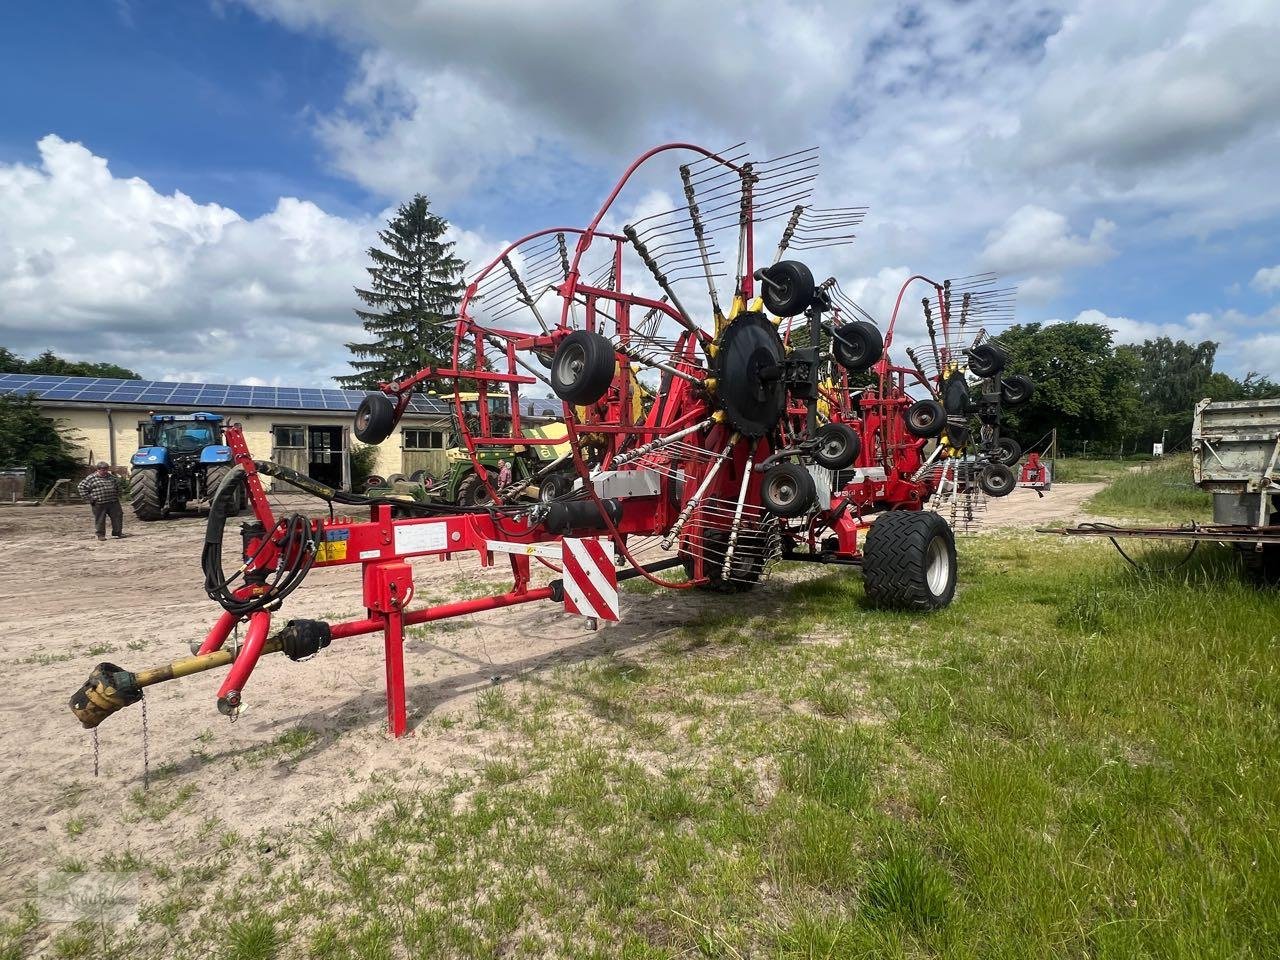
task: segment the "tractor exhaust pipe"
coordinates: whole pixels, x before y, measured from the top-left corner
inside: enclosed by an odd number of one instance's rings
[[[236,659],[238,652],[219,650],[210,653],[181,658],[161,666],[136,672],[129,671],[109,662],[102,662],[95,667],[86,681],[70,699],[69,707],[84,728],[93,729],[115,712],[142,699],[144,689],[148,686],[232,664]],[[261,651],[262,655],[283,651],[291,660],[300,661],[313,656],[330,643],[332,636],[329,624],[323,621],[293,620],[274,636],[267,639]]]

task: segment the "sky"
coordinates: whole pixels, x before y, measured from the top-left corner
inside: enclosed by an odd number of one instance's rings
[[[70,358],[117,362],[149,378],[323,386],[348,369],[345,343],[365,338],[353,310],[377,230],[399,203],[421,191],[451,224],[459,255],[477,264],[520,236],[548,226],[585,224],[630,159],[654,144],[676,139],[718,148],[744,140],[762,158],[816,145],[823,160],[817,201],[870,207],[856,242],[816,263],[883,321],[902,280],[914,272],[947,278],[993,270],[1019,287],[1019,320],[1104,322],[1122,343],[1161,335],[1219,342],[1219,369],[1280,377],[1280,161],[1280,4],[1270,0],[1107,2],[804,0],[612,3],[601,0],[477,0],[473,2],[302,0],[84,0],[19,2],[0,12],[0,344],[28,357],[48,348]],[[679,183],[653,180],[619,218],[678,193]]]

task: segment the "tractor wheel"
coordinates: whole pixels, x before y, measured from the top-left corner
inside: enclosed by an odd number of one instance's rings
[[[812,273],[806,265],[798,261],[784,260],[758,272],[762,280],[761,295],[765,306],[774,316],[785,317],[795,316],[813,303],[816,286]]]
[[[866,596],[873,606],[890,609],[930,611],[944,608],[951,602],[956,588],[957,568],[954,534],[945,519],[933,511],[890,511],[879,514],[871,526],[864,545],[862,567]]]
[[[221,485],[224,477],[232,471],[233,465],[219,465],[208,468],[205,475],[205,484],[206,496],[212,506],[214,496]],[[244,481],[240,480],[231,496],[226,513],[227,516],[237,516],[243,508],[245,498]]]
[[[1022,449],[1015,438],[1002,436],[996,441],[994,452],[996,459],[1001,463],[1011,468],[1019,462],[1022,456]]]
[[[836,327],[833,334],[833,352],[837,361],[850,372],[862,372],[874,365],[883,355],[883,339],[879,330],[872,324],[866,321],[856,321]]]
[[[787,518],[798,517],[808,512],[816,501],[816,488],[812,475],[802,466],[788,461],[772,465],[764,474],[761,490],[761,500],[765,508],[776,516]]]
[[[460,506],[469,507],[481,506],[490,502],[492,498],[484,483],[477,474],[471,473],[462,480],[458,487],[457,501]]]
[[[906,428],[912,435],[922,438],[936,437],[942,433],[947,423],[946,413],[941,404],[931,399],[921,399],[908,406],[905,416]]]
[[[572,333],[561,342],[556,349],[551,370],[551,387],[561,400],[578,405],[592,404],[603,397],[613,378],[617,363],[614,346],[607,338],[595,332],[580,330]]]
[[[396,424],[396,405],[387,394],[380,392],[369,392],[362,400],[357,410],[353,429],[356,436],[361,442],[368,444],[379,444],[389,437]]]
[[[848,424],[838,423],[826,423],[816,433],[817,445],[813,452],[813,458],[819,465],[832,470],[846,469],[855,462],[860,452],[861,441],[859,436]]]
[[[1034,383],[1027,377],[1015,374],[1002,380],[1000,391],[1004,404],[1011,407],[1023,404],[1030,400],[1034,392]]]
[[[979,477],[979,485],[983,492],[994,498],[999,498],[1009,495],[1016,486],[1016,480],[1011,470],[1005,464],[998,462],[993,462],[986,465]]]
[[[130,477],[130,500],[136,518],[143,521],[153,521],[167,518],[168,510],[166,484],[157,469],[132,470]]]
[[[982,343],[968,351],[969,363],[969,370],[978,377],[988,377],[995,376],[1003,370],[1007,362],[1008,358],[1004,350],[992,343]]]

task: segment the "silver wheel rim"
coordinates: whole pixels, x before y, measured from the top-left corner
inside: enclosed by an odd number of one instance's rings
[[[941,596],[946,590],[950,577],[950,559],[944,538],[936,535],[930,542],[926,554],[926,582],[931,593],[935,596]]]
[[[774,482],[772,486],[773,499],[780,505],[786,506],[791,504],[795,499],[798,492],[798,487],[788,478],[783,478]]]

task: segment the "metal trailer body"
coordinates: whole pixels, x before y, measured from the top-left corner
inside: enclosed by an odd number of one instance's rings
[[[1223,401],[1201,400],[1195,407],[1192,433],[1193,479],[1197,486],[1213,494],[1214,523],[1262,527],[1271,525],[1276,509],[1275,499],[1280,493],[1280,397],[1265,400]]]

